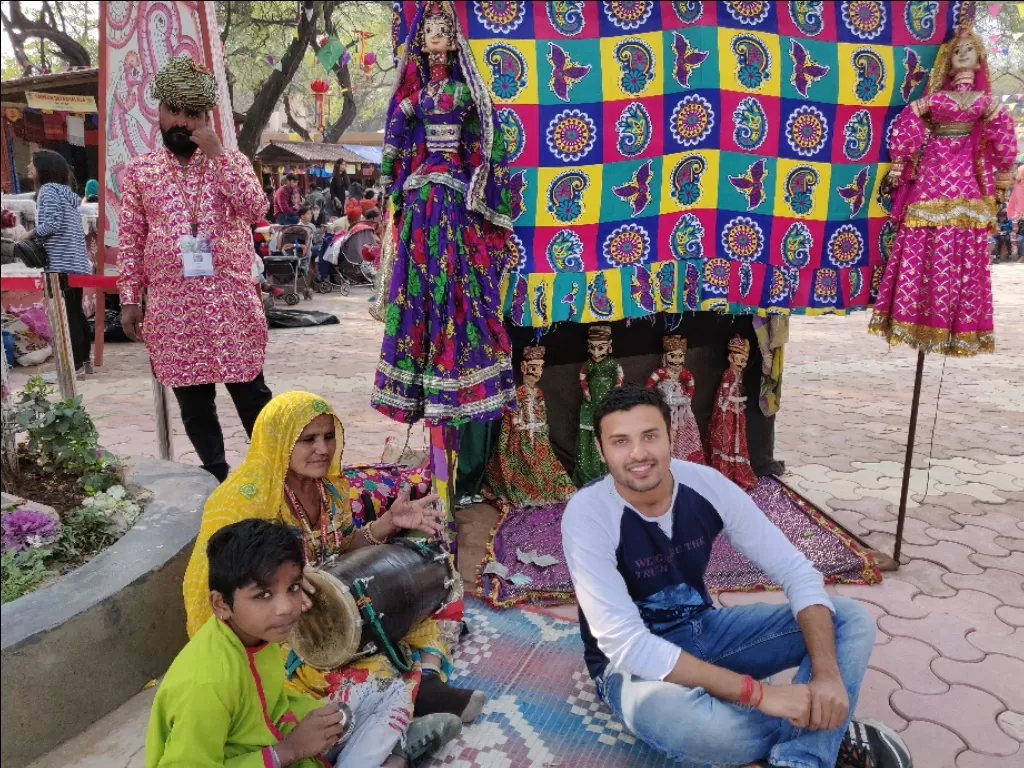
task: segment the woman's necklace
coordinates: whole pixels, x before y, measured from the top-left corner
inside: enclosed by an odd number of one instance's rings
[[[333,534],[336,553],[341,551],[341,543],[339,533],[334,525],[327,499],[324,482],[316,481],[319,496],[320,508],[319,512],[320,544],[320,554],[318,558],[316,548],[316,538],[311,521],[305,509],[289,485],[285,482],[285,492],[290,506],[304,527],[303,537],[304,541],[308,541],[308,546],[316,564],[322,564],[328,557],[328,542],[329,522],[332,523]],[[306,554],[306,547],[304,547],[304,557]]]

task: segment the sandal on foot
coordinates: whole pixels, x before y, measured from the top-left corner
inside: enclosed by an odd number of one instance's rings
[[[471,722],[481,712],[487,696],[481,691],[460,688],[446,684],[437,673],[423,676],[416,698],[414,716],[418,717],[436,713],[448,713],[459,716],[463,723]]]
[[[405,758],[411,768],[420,764],[459,735],[463,725],[457,716],[447,713],[436,713],[416,718],[411,721],[404,737],[403,743],[396,745],[393,754]]]

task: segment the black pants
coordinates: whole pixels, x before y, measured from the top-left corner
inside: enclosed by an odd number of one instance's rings
[[[205,470],[223,482],[229,473],[229,467],[226,460],[223,434],[220,425],[216,407],[216,384],[201,384],[173,389],[178,402],[185,430]],[[262,372],[251,382],[229,383],[225,385],[233,401],[243,426],[250,437],[256,420],[262,409],[273,397]]]
[[[89,325],[83,307],[83,288],[63,287],[62,291],[65,304],[71,347],[75,370],[81,369],[84,364],[90,360],[91,344],[91,335]]]

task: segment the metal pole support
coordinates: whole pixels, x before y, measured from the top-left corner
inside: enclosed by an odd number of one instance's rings
[[[906,515],[916,431],[920,402],[925,355],[924,351],[919,350],[918,354],[912,404],[908,432],[908,436],[896,530],[893,557],[898,569],[903,536],[904,525]]]
[[[44,272],[44,295],[46,300],[48,319],[51,332],[51,342],[55,357],[59,389],[64,400],[76,397],[75,378],[75,370],[65,302],[62,287],[67,278],[62,272]]]
[[[153,382],[153,394],[159,457],[164,460],[173,461],[173,446],[168,407],[166,387],[154,377]]]

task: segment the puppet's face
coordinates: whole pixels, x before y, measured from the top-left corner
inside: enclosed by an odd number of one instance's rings
[[[672,350],[664,353],[664,359],[666,367],[677,368],[682,368],[685,363],[685,358],[686,350],[685,349]]]
[[[611,354],[611,341],[588,341],[588,352],[591,359],[595,362],[601,362]]]
[[[429,53],[443,53],[455,50],[454,30],[450,19],[445,14],[436,14],[426,18],[423,23],[423,41],[424,49]]]
[[[980,63],[979,51],[974,40],[965,36],[958,40],[953,49],[952,54],[952,67],[954,71],[975,71],[979,69]]]
[[[746,367],[749,357],[749,352],[731,351],[728,356],[729,358],[730,367],[737,372],[742,372]]]
[[[524,383],[532,386],[536,386],[542,378],[544,367],[544,360],[531,360],[529,361],[523,361],[521,367]]]

